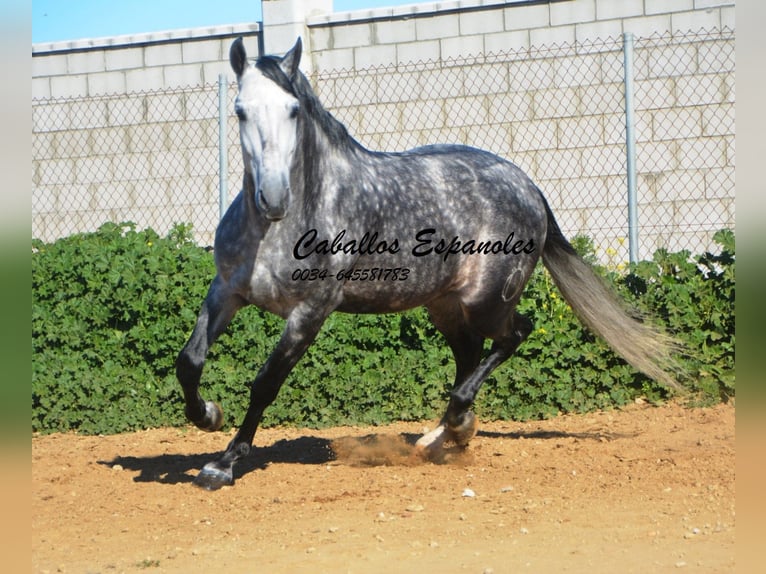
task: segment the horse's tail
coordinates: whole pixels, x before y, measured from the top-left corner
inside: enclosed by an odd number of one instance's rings
[[[602,338],[633,367],[662,384],[677,391],[684,391],[676,379],[676,374],[683,372],[673,357],[682,348],[674,339],[630,313],[611,287],[595,273],[591,266],[582,259],[563,235],[546,201],[545,204],[548,226],[547,235],[542,254],[543,262],[563,296],[582,322]]]

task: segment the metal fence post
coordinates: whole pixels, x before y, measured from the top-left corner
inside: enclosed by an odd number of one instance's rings
[[[626,136],[627,182],[628,217],[629,245],[629,261],[635,264],[638,260],[638,225],[636,187],[635,146],[635,135],[633,69],[633,56],[634,38],[632,33],[626,31],[623,35],[625,108]]]
[[[227,187],[228,169],[228,162],[227,149],[228,145],[227,130],[227,119],[228,83],[226,74],[221,73],[218,77],[218,109],[219,139],[219,219],[223,217],[228,205],[228,191]]]

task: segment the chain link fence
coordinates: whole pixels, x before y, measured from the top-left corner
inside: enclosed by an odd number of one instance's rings
[[[350,72],[316,73],[310,78],[321,100],[363,145],[379,150],[401,150],[428,143],[461,143],[488,149],[518,164],[535,180],[549,200],[565,233],[592,236],[603,262],[618,264],[628,259],[628,237],[625,85],[622,38],[483,55],[455,60],[421,62]],[[231,200],[239,186],[242,170],[237,124],[233,112],[234,84],[226,87],[228,165],[219,166],[218,86],[212,85],[182,90],[33,102],[33,236],[49,241],[76,232],[93,230],[106,221],[131,221],[164,234],[175,222],[191,223],[200,244],[211,245],[219,214],[219,169],[228,173]],[[712,234],[723,227],[734,228],[734,32],[728,29],[693,34],[656,36],[636,39],[634,67],[639,253],[648,258],[657,246],[699,252],[711,247]]]

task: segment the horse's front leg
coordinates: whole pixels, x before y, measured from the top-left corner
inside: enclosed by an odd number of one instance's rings
[[[212,401],[204,401],[199,394],[199,385],[206,357],[211,345],[226,328],[234,315],[246,303],[239,296],[230,292],[218,275],[211,284],[201,309],[194,329],[188,341],[176,359],[176,373],[184,394],[186,417],[202,430],[211,431],[219,430],[223,422],[223,414],[219,405]]]
[[[304,305],[295,309],[288,317],[284,331],[275,349],[260,370],[252,384],[249,407],[242,424],[221,458],[204,466],[195,480],[196,485],[209,490],[215,490],[223,486],[233,484],[233,467],[238,460],[247,456],[250,452],[255,433],[266,407],[274,401],[283,383],[290,372],[314,340],[331,309],[327,310]]]

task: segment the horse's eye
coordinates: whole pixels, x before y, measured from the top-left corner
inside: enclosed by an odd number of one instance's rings
[[[298,103],[295,103],[290,106],[289,111],[289,115],[290,119],[294,119],[297,117],[300,107]]]
[[[235,106],[235,112],[237,116],[240,121],[246,121],[246,115],[245,111],[242,107],[238,106]]]

